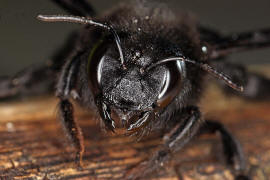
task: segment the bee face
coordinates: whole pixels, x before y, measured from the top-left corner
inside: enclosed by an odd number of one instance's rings
[[[134,113],[135,111],[140,113],[157,111],[167,106],[178,95],[181,90],[181,84],[185,76],[185,63],[178,61],[172,62],[149,69],[147,68],[153,63],[158,62],[161,57],[165,57],[176,56],[176,54],[181,54],[179,50],[167,43],[166,49],[161,47],[155,47],[157,39],[148,39],[147,44],[145,42],[144,44],[145,38],[138,41],[127,41],[124,38],[122,43],[125,61],[125,68],[122,67],[117,49],[114,44],[103,43],[97,44],[93,52],[90,53],[88,65],[89,82],[90,88],[94,95],[95,96],[102,97],[101,101],[117,111]]]

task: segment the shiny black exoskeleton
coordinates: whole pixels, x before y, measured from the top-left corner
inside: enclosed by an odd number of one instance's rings
[[[40,92],[37,88],[50,90],[57,83],[56,94],[60,100],[59,107],[60,115],[64,128],[77,149],[77,161],[81,166],[84,150],[83,135],[79,126],[73,116],[73,106],[69,99],[74,99],[85,108],[97,108],[104,128],[112,132],[116,127],[116,120],[120,121],[126,128],[128,133],[141,137],[152,131],[158,131],[167,132],[163,146],[148,160],[126,173],[125,178],[136,179],[146,176],[170,158],[171,153],[179,150],[197,134],[220,132],[224,148],[224,153],[228,163],[234,167],[236,179],[249,179],[245,174],[246,167],[242,151],[238,142],[220,123],[203,119],[197,106],[200,97],[203,90],[205,76],[210,73],[232,88],[238,91],[238,95],[251,99],[255,99],[262,96],[269,97],[270,81],[262,76],[248,72],[241,66],[226,63],[223,58],[230,53],[243,50],[265,47],[270,45],[270,34],[268,29],[231,36],[223,36],[202,26],[186,13],[174,13],[163,4],[141,0],[122,4],[105,14],[94,18],[93,8],[83,0],[53,0],[75,16],[49,16],[41,15],[37,17],[41,20],[50,22],[61,21],[85,24],[85,26],[81,31],[73,34],[65,46],[53,59],[48,66],[44,66],[27,70],[9,79],[1,80],[0,86],[1,90],[0,97],[8,97],[33,91]],[[43,72],[45,80],[37,81],[33,75],[39,72]],[[258,88],[254,91],[255,86],[249,85],[255,81]],[[52,78],[57,74],[59,79]],[[117,119],[111,118],[114,113]],[[232,92],[231,88],[227,91]]]

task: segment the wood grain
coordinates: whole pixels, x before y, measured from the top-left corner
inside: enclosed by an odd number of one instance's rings
[[[78,118],[84,134],[86,147],[86,152],[84,158],[84,169],[78,170],[74,163],[74,150],[70,145],[62,131],[59,123],[57,119],[57,100],[53,97],[43,97],[39,98],[29,99],[19,102],[10,102],[0,103],[0,179],[45,179],[78,179],[82,180],[95,179],[121,179],[124,171],[140,162],[150,156],[156,147],[163,142],[156,134],[138,142],[131,138],[120,134],[106,134],[101,131],[96,117],[94,112],[86,112],[76,107],[76,117]],[[224,96],[219,89],[214,86],[210,85],[201,102],[200,106],[203,112],[204,116],[221,121],[227,126],[240,141],[246,155],[249,166],[249,174],[256,180],[262,180],[270,178],[270,102],[247,102],[237,98]],[[175,180],[181,177],[185,180],[211,180],[234,179],[231,171],[226,166],[222,157],[221,145],[218,137],[212,136],[205,136],[195,139],[179,153],[175,154],[173,161],[159,171],[154,173],[151,179]]]

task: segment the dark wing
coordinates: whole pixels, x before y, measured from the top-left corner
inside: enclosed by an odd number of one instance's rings
[[[199,31],[201,35],[201,39],[204,43],[205,42],[211,46],[210,60],[211,59],[216,59],[231,54],[231,53],[243,51],[266,47],[270,46],[270,28],[247,32],[235,33],[227,35],[222,35],[217,32],[217,31],[206,28],[207,27],[199,26]]]

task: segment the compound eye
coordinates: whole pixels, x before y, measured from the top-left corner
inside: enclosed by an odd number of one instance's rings
[[[177,61],[175,62],[171,62],[167,63],[168,70],[166,72],[163,81],[161,90],[159,94],[157,102],[157,106],[162,108],[167,106],[179,93],[182,88],[182,82],[186,75],[185,74],[185,62],[181,61]]]
[[[104,63],[105,55],[104,55],[107,49],[107,47],[104,42],[99,42],[101,43],[97,43],[97,44],[91,51],[88,60],[88,66],[87,64],[88,70],[87,68],[89,79],[89,84],[90,88],[94,95],[96,95],[100,93],[101,76],[103,63]]]

